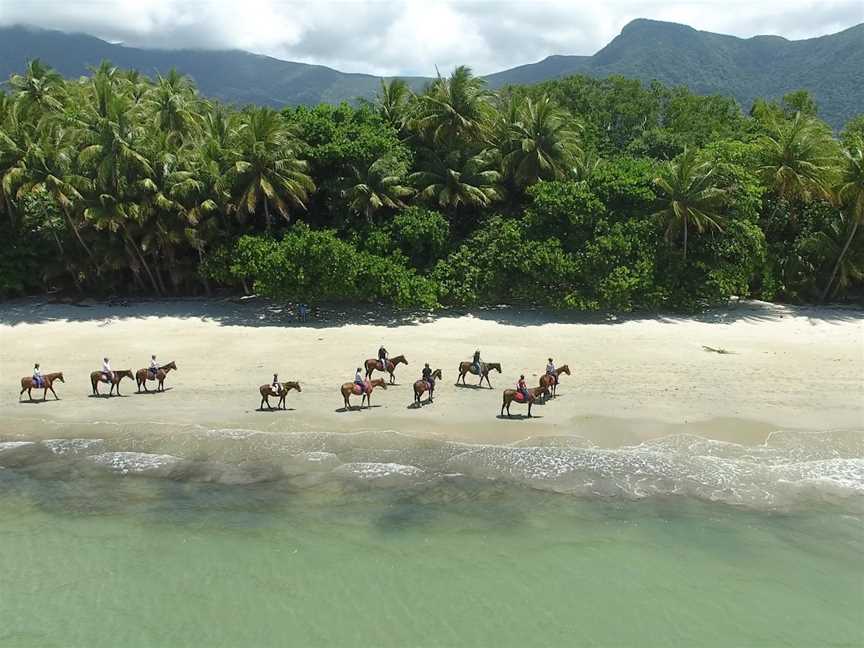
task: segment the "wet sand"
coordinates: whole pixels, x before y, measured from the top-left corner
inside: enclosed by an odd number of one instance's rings
[[[259,302],[191,301],[133,303],[127,307],[92,303],[83,307],[30,300],[0,303],[0,366],[5,396],[0,403],[0,431],[7,440],[19,433],[29,436],[46,422],[83,429],[92,423],[197,425],[278,432],[387,430],[475,443],[509,443],[535,436],[578,435],[604,447],[630,444],[679,432],[748,444],[761,442],[776,429],[832,430],[864,428],[864,311],[844,308],[799,308],[752,302],[698,316],[571,316],[503,309],[420,317],[359,310],[324,310],[323,319],[304,324],[291,321],[285,309]],[[162,362],[177,361],[178,371],[169,375],[165,394],[136,395],[134,382],[122,382],[122,398],[91,398],[89,376],[107,354],[114,369],[146,367],[151,352]],[[404,354],[410,363],[396,370],[397,385],[374,393],[370,410],[344,412],[339,387],[383,343],[393,355]],[[558,366],[569,364],[573,375],[563,377],[558,398],[534,409],[535,419],[523,420],[524,406],[513,405],[513,420],[499,418],[502,388],[511,387],[522,372],[533,386],[551,354]],[[38,360],[45,372],[64,371],[66,383],[57,385],[60,402],[18,404],[19,381]],[[469,359],[477,347],[486,361],[502,363],[503,374],[492,373],[493,390],[454,386],[458,361]],[[304,391],[288,395],[288,411],[259,412],[258,386],[268,381],[276,370],[282,380],[299,380]],[[444,371],[434,403],[414,409],[412,386],[425,362]]]

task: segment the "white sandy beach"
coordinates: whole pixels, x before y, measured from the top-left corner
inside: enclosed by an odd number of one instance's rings
[[[288,321],[278,307],[257,303],[198,301],[133,303],[127,307],[92,304],[85,307],[33,300],[0,304],[0,365],[5,395],[0,403],[0,431],[6,440],[26,429],[28,436],[46,422],[79,427],[90,423],[203,425],[208,427],[253,429],[281,433],[300,431],[344,432],[383,429],[470,442],[507,443],[534,436],[579,435],[601,445],[618,446],[679,431],[717,439],[759,444],[774,429],[864,429],[864,312],[852,309],[796,308],[754,302],[692,318],[676,316],[570,317],[505,309],[423,319],[375,317],[375,312],[324,312],[324,320],[305,325]],[[114,369],[145,367],[152,352],[161,362],[176,361],[179,370],[169,376],[165,394],[137,395],[133,381],[122,382],[123,398],[90,398],[89,374],[107,354]],[[365,358],[372,357],[382,342],[393,355],[405,354],[410,364],[397,368],[397,386],[374,393],[372,410],[343,412],[339,389]],[[512,386],[521,372],[535,385],[549,355],[558,365],[569,364],[573,374],[563,378],[557,399],[535,409],[536,419],[498,419],[502,388]],[[64,371],[66,382],[57,386],[60,402],[18,404],[19,378],[27,374],[37,360],[45,372]],[[503,364],[503,374],[492,374],[493,390],[454,387],[458,362],[467,359],[479,347],[484,360]],[[289,412],[258,412],[258,386],[268,381],[276,370],[282,380],[300,380],[303,392],[288,394]],[[413,409],[411,386],[425,362],[444,371],[434,404]],[[703,346],[726,350],[724,354],[704,350]]]

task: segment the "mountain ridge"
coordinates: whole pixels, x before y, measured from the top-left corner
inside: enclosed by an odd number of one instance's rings
[[[485,76],[492,89],[513,84],[530,84],[576,74],[602,78],[613,75],[686,86],[696,93],[732,95],[746,111],[757,97],[778,98],[789,91],[809,89],[820,105],[820,114],[837,129],[864,107],[864,87],[857,79],[864,68],[864,23],[833,34],[802,40],[789,40],[780,36],[761,35],[745,38],[697,30],[687,25],[638,18],[627,24],[617,36],[592,56],[553,55],[541,60]],[[69,79],[80,76],[106,58],[119,67],[134,68],[147,75],[163,74],[173,67],[193,78],[203,95],[238,104],[252,103],[276,106],[299,104],[335,103],[374,96],[382,77],[359,73],[346,73],[321,65],[293,62],[241,50],[149,49],[110,43],[94,36],[19,26],[0,27],[0,80],[23,70],[26,60],[38,57]],[[424,77],[402,77],[416,90],[431,79]]]

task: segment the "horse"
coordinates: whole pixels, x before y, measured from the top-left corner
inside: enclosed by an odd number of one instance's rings
[[[100,395],[98,389],[98,384],[101,382],[112,384],[108,395],[110,398],[116,387],[117,395],[121,396],[119,389],[119,385],[122,379],[126,377],[130,379],[134,378],[131,369],[119,370],[113,372],[113,381],[108,379],[102,371],[95,371],[90,374],[92,393],[97,396]]]
[[[527,402],[524,400],[517,400],[518,391],[514,389],[505,389],[503,393],[503,401],[500,415],[503,416],[506,407],[507,416],[510,417],[509,407],[512,402],[522,403]],[[528,417],[531,417],[531,408],[534,401],[542,394],[548,394],[548,388],[544,386],[528,389],[529,397],[527,401],[528,406]]]
[[[571,374],[569,366],[565,364],[555,370],[554,374],[556,378],[553,380],[549,374],[543,374],[540,378],[539,386],[544,387],[550,388],[552,398],[556,397],[557,390],[557,386],[560,380],[560,377],[562,373],[569,375]]]
[[[47,391],[50,389],[56,400],[60,400],[53,388],[53,381],[58,380],[65,383],[63,372],[47,373],[42,377],[43,401],[47,399]],[[21,377],[21,391],[19,394],[19,403],[24,392],[27,391],[29,400],[33,401],[31,390],[34,388],[40,388],[33,380],[32,376]]]
[[[158,381],[156,391],[164,391],[164,380],[167,374],[172,370],[178,370],[174,360],[164,365],[160,366],[152,378],[149,368],[144,368],[140,369],[136,372],[135,377],[137,385],[137,391],[140,393],[142,385],[145,392],[149,391],[146,385],[146,380],[154,380]]]
[[[387,386],[384,379],[376,379],[372,380],[367,380],[367,387],[363,392],[360,408],[362,409],[364,402],[367,402],[367,407],[371,407],[371,394],[375,387],[380,387],[386,390]],[[360,392],[354,390],[360,388],[353,382],[346,382],[341,387],[341,392],[343,397],[346,410],[350,409],[349,397],[353,394],[360,395]]]
[[[388,359],[386,370],[390,376],[390,383],[395,384],[395,378],[394,373],[396,365],[403,363],[407,365],[408,363],[404,355],[399,355]],[[367,380],[370,378],[375,370],[384,371],[384,369],[380,369],[379,360],[372,358],[365,361],[366,376]]]
[[[429,397],[428,402],[432,403],[434,392],[434,383],[429,383],[424,378],[415,382],[413,386],[414,392],[414,397],[416,406],[420,406],[420,400],[421,396],[425,391],[429,390]],[[442,379],[442,373],[441,369],[436,369],[431,375],[433,380],[438,379],[438,380]]]
[[[263,410],[265,403],[269,409],[272,410],[269,400],[269,396],[278,397],[277,409],[286,409],[285,404],[285,400],[287,393],[293,389],[302,392],[299,382],[293,381],[281,383],[281,390],[278,392],[274,390],[272,384],[261,385],[259,389],[262,399],[259,408]]]
[[[477,386],[482,386],[483,379],[485,379],[490,389],[492,388],[489,379],[489,372],[494,369],[501,373],[501,363],[493,363],[481,362],[481,366],[480,381]],[[457,384],[458,386],[460,378],[462,380],[462,384],[465,384],[465,377],[468,372],[477,376],[477,372],[474,368],[474,363],[471,361],[460,362],[458,371]]]

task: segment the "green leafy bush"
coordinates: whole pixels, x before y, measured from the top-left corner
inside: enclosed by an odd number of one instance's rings
[[[397,261],[358,250],[351,244],[342,240],[331,230],[314,231],[302,224],[297,224],[287,232],[281,240],[257,236],[240,237],[235,247],[229,269],[235,279],[250,282],[256,293],[278,300],[333,301],[385,301],[399,307],[413,307],[432,308],[437,305],[437,290],[433,283]]]

